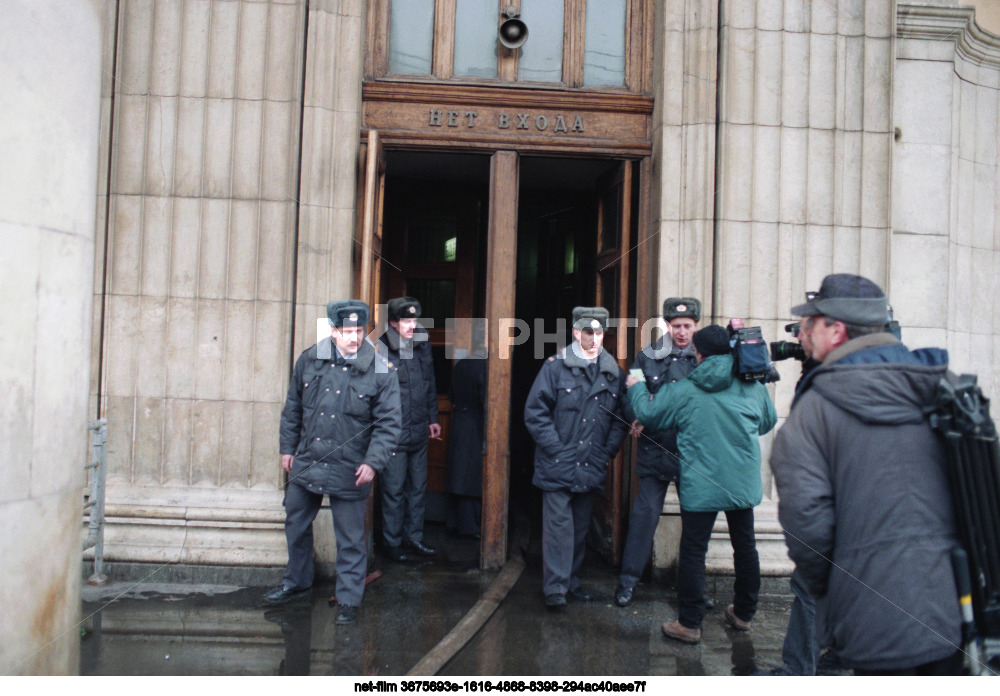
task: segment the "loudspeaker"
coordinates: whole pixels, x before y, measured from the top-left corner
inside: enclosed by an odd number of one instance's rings
[[[526,41],[528,37],[528,29],[525,23],[519,19],[519,12],[511,8],[507,8],[503,14],[508,18],[500,24],[498,32],[500,43],[508,49],[516,49],[521,47]]]

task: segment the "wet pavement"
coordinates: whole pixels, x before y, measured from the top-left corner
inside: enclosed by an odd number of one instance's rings
[[[310,598],[278,608],[262,608],[258,601],[267,587],[116,582],[100,588],[83,587],[84,636],[81,641],[81,675],[268,675],[291,674],[370,676],[403,676],[453,628],[488,588],[497,575],[476,570],[477,541],[452,539],[443,530],[429,524],[427,542],[439,548],[438,557],[427,563],[378,563],[383,575],[368,586],[358,622],[347,627],[334,625],[335,608],[327,603],[335,589],[331,582],[317,583]],[[722,608],[731,601],[731,578],[709,578],[708,592],[718,605],[706,615],[701,645],[687,646],[662,637],[659,625],[676,617],[675,594],[664,584],[641,583],[631,607],[618,608],[612,601],[617,572],[590,550],[581,579],[594,598],[591,603],[571,603],[565,612],[551,613],[543,607],[539,559],[530,556],[521,578],[485,625],[438,673],[451,676],[556,675],[741,675],[777,665],[791,602],[786,580],[766,577],[760,607],[748,634],[726,628]]]

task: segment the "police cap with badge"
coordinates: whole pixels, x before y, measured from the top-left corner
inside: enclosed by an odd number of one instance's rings
[[[399,321],[403,319],[417,318],[421,316],[422,310],[420,302],[415,298],[406,296],[390,299],[387,304],[387,313],[389,321]]]
[[[580,330],[605,331],[607,327],[609,317],[609,313],[604,307],[575,307],[572,312],[573,328]]]
[[[367,326],[370,314],[370,310],[367,304],[357,298],[347,300],[333,301],[327,304],[327,314],[330,325],[338,328],[346,326]]]
[[[665,321],[669,323],[672,320],[678,318],[690,318],[696,323],[700,321],[701,313],[701,304],[698,299],[691,297],[672,297],[665,300],[663,304],[663,316]]]

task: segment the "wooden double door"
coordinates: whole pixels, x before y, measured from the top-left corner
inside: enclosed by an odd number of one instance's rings
[[[444,518],[447,450],[449,435],[451,366],[470,349],[470,317],[486,317],[488,334],[486,439],[483,463],[482,567],[496,568],[506,561],[510,511],[522,506],[531,515],[536,495],[530,484],[533,447],[523,425],[523,403],[543,360],[572,339],[569,318],[574,305],[606,306],[613,317],[634,317],[637,216],[632,214],[640,200],[636,161],[519,156],[514,150],[484,154],[382,150],[377,133],[370,132],[363,152],[357,256],[357,293],[375,305],[404,294],[421,299],[435,360],[442,439],[430,443],[428,458],[428,518]],[[609,469],[607,484],[595,507],[596,539],[613,561],[618,562],[623,542],[629,474],[621,453]],[[632,356],[633,332],[624,326],[608,329],[604,345],[624,368]]]

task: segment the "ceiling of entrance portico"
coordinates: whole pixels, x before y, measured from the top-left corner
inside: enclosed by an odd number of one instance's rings
[[[487,155],[457,154],[438,152],[390,151],[386,151],[386,170],[388,175],[436,181],[470,183],[489,185],[489,159]],[[520,181],[521,187],[533,189],[553,189],[594,190],[596,178],[615,165],[615,160],[609,160],[543,157],[532,156],[521,158]]]

